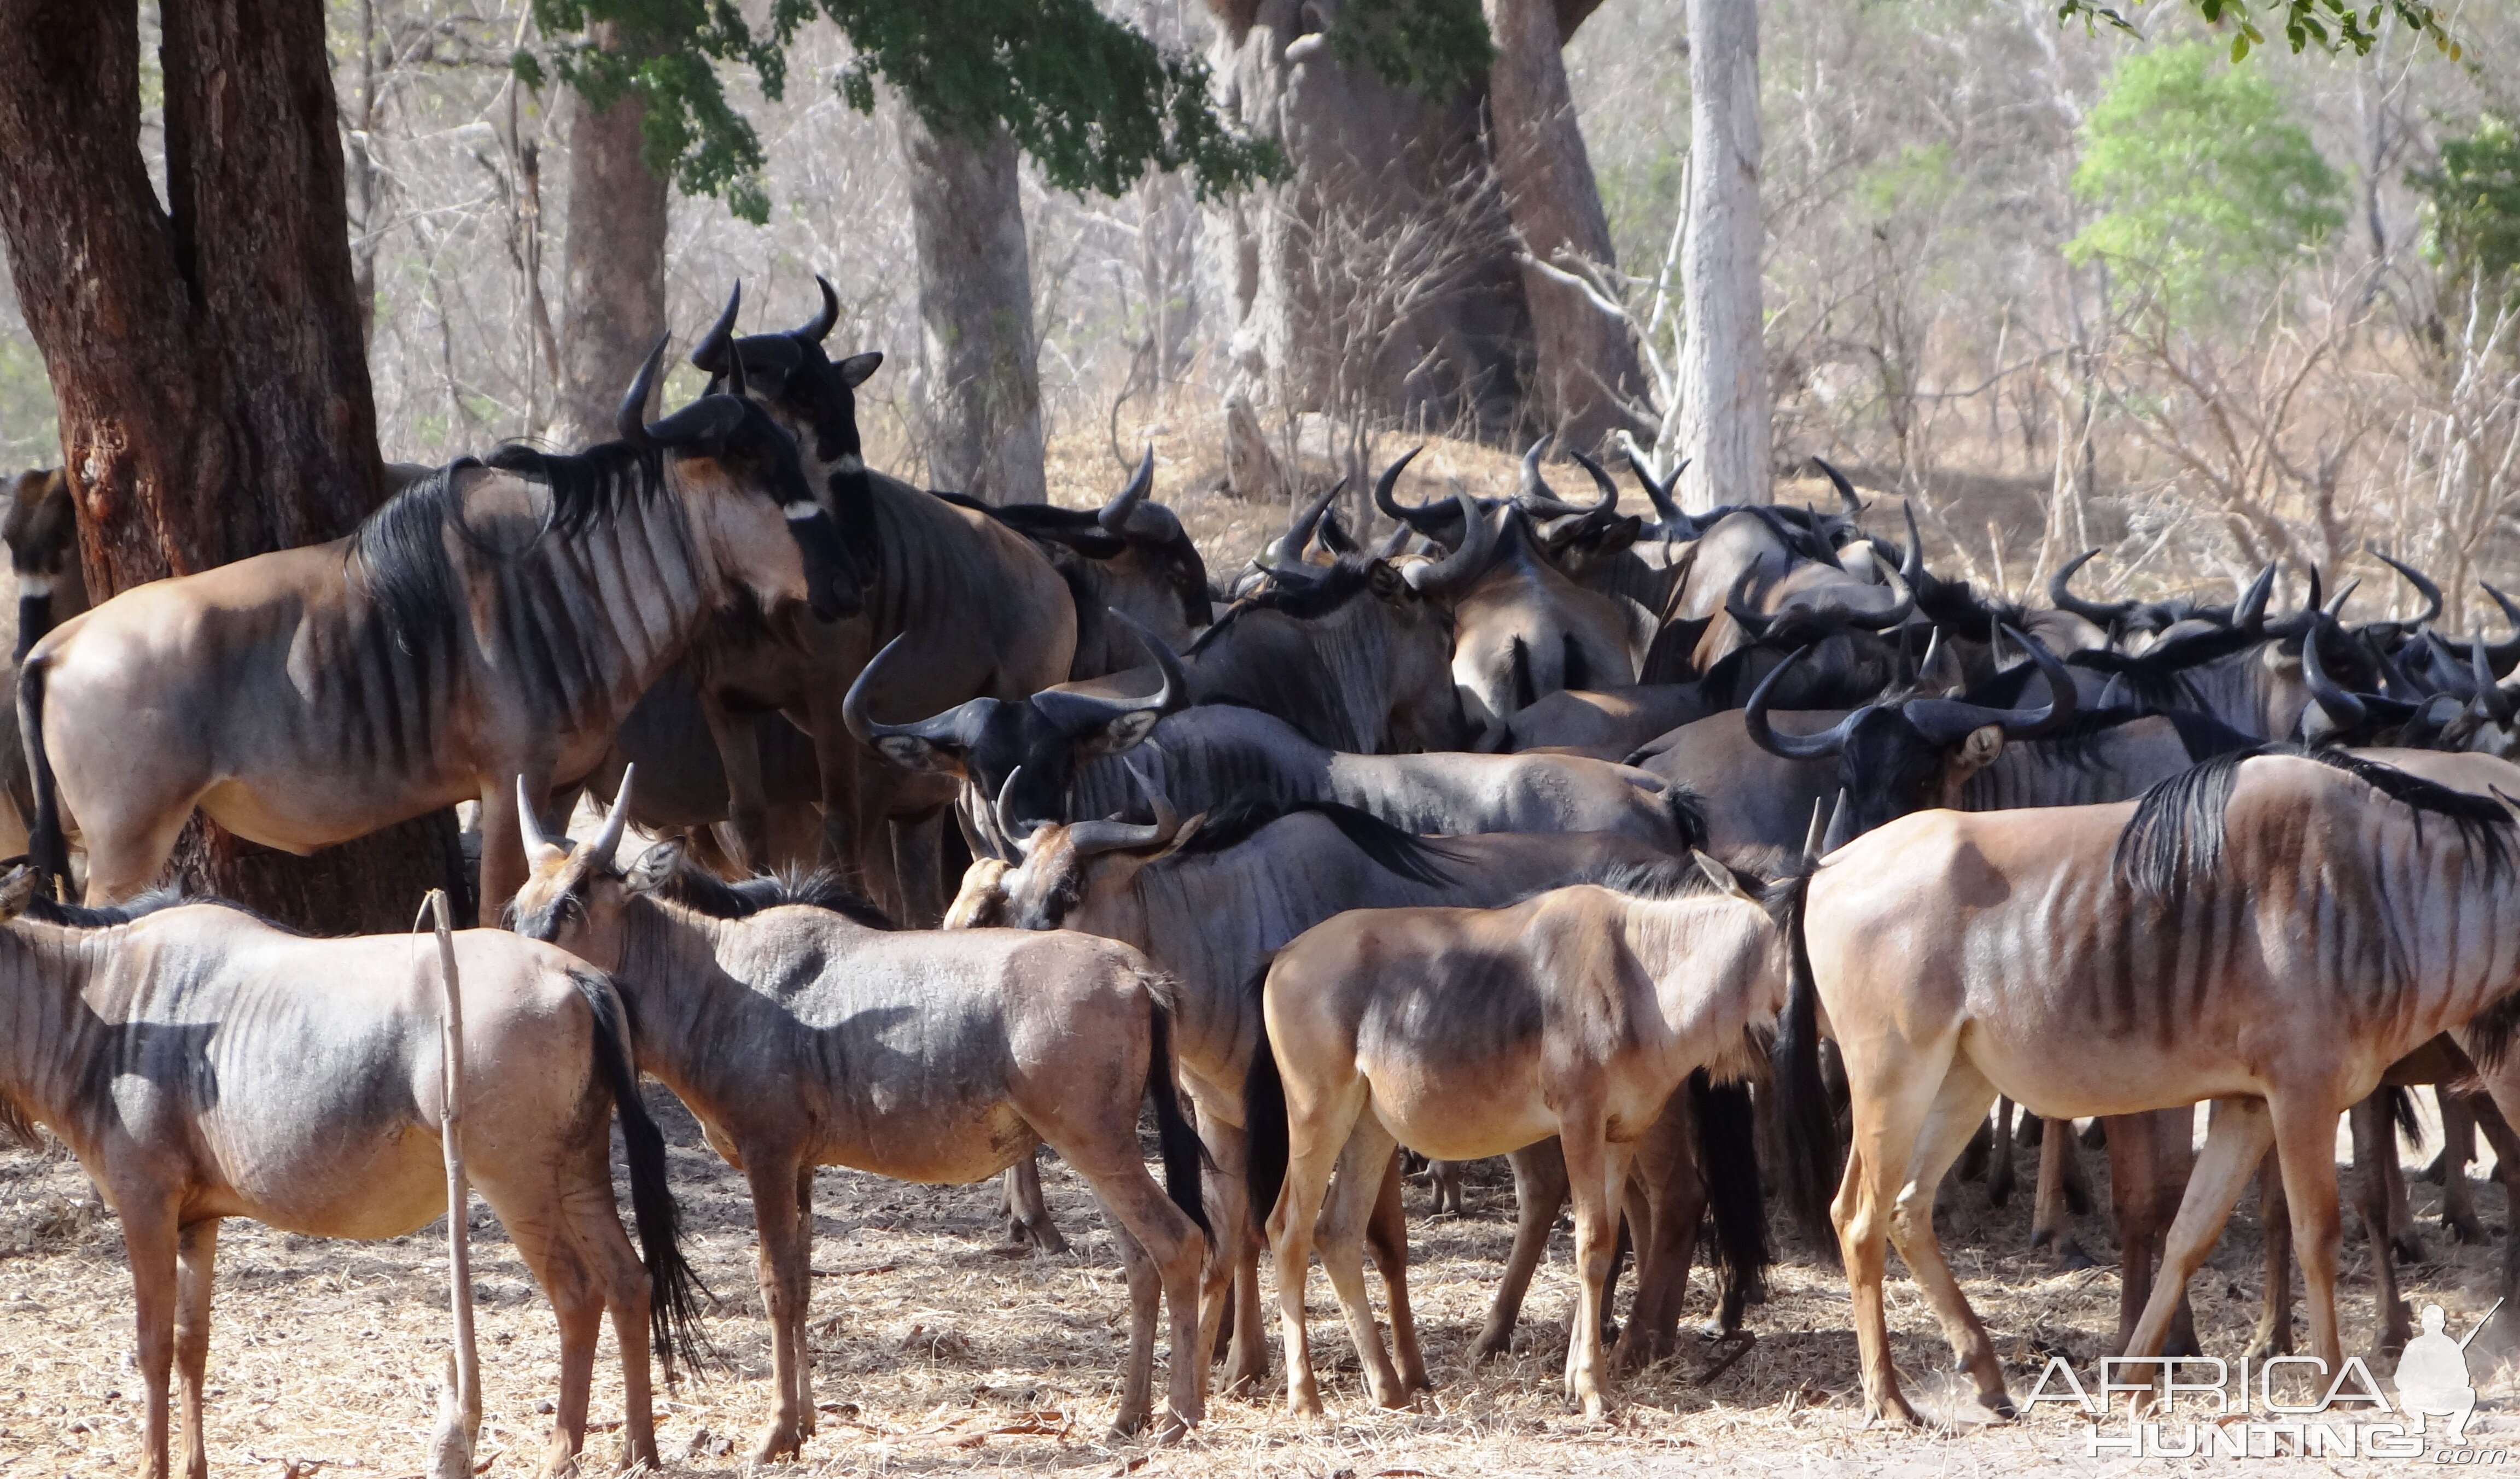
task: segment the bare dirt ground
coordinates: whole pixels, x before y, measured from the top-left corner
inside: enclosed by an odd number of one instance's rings
[[[1922,1432],[1864,1430],[1843,1280],[1792,1246],[1770,1299],[1750,1312],[1757,1343],[1711,1381],[1703,1343],[1630,1381],[1611,1421],[1588,1425],[1559,1399],[1559,1380],[1572,1287],[1563,1230],[1534,1285],[1512,1356],[1476,1370],[1464,1363],[1509,1242],[1512,1196],[1500,1162],[1474,1170],[1467,1217],[1413,1220],[1413,1291],[1438,1390],[1412,1412],[1370,1408],[1325,1279],[1312,1279],[1313,1335],[1334,1417],[1318,1425],[1288,1422],[1277,1379],[1255,1399],[1215,1398],[1206,1426],[1178,1446],[1108,1441],[1126,1301],[1117,1262],[1089,1194],[1054,1160],[1044,1179],[1072,1253],[1008,1256],[992,1188],[917,1188],[827,1169],[817,1184],[813,1345],[821,1430],[791,1473],[1016,1472],[1399,1476],[1656,1473],[1688,1470],[1991,1476],[2029,1472],[2170,1472],[2205,1463],[2085,1457],[2085,1421],[2052,1406],[2016,1424],[1988,1424],[1946,1370],[1950,1357],[1916,1289],[1894,1274],[1890,1306],[1902,1371],[1944,1426]],[[231,1222],[223,1233],[208,1381],[212,1472],[281,1479],[403,1479],[421,1468],[447,1331],[441,1229],[382,1243],[328,1242]],[[73,1161],[60,1152],[0,1154],[0,1472],[10,1479],[135,1472],[141,1410],[120,1237]],[[742,1182],[700,1144],[694,1122],[652,1085],[703,1275],[718,1300],[709,1330],[728,1365],[670,1393],[657,1411],[660,1445],[674,1473],[733,1474],[769,1408],[767,1340],[752,1271],[750,1212]],[[2057,1273],[2027,1251],[2027,1188],[2003,1210],[1962,1186],[1943,1219],[1955,1267],[1995,1335],[2020,1399],[2051,1352],[2088,1370],[2114,1331],[2114,1270]],[[487,1212],[475,1206],[474,1263],[484,1367],[484,1474],[517,1479],[537,1465],[558,1361],[554,1319]],[[2415,1185],[2428,1261],[2403,1271],[2411,1298],[2443,1302],[2461,1335],[2493,1301],[2495,1249],[2456,1247],[2435,1221],[2439,1189]],[[2236,1356],[2256,1317],[2259,1236],[2247,1206],[2193,1289],[2206,1349]],[[2483,1399],[2475,1433],[2488,1450],[2520,1437],[2510,1342],[2497,1321],[2471,1352]],[[2367,1245],[2349,1233],[2344,1299],[2349,1348],[2366,1347],[2374,1332]],[[608,1335],[597,1371],[593,1471],[618,1457],[619,1380]],[[2402,1461],[2226,1459],[2252,1472],[2379,1473]],[[2082,1238],[2105,1259],[2110,1247],[2097,1219],[2082,1220]],[[2483,1210],[2498,1234],[2504,1208],[2489,1185]],[[1691,1322],[1704,1316],[1703,1277],[1691,1288]]]

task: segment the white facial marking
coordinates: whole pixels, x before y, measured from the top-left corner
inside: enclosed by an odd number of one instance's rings
[[[800,500],[783,505],[783,513],[788,521],[800,521],[814,517],[823,512],[821,505],[810,500]]]
[[[47,598],[53,594],[53,578],[39,573],[21,572],[18,576],[18,591],[21,599]]]
[[[865,471],[865,465],[858,454],[843,454],[835,464],[835,470],[841,473],[854,475]]]

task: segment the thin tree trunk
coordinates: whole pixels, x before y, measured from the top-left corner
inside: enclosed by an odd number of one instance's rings
[[[88,0],[0,0],[0,224],[18,295],[54,385],[89,589],[99,601],[144,582],[344,534],[379,501],[382,474],[345,216],[343,163],[321,9],[284,0],[165,0],[161,40],[169,207],[161,208],[140,153],[136,8]],[[175,856],[192,880],[307,928],[403,928],[423,891],[449,879],[444,861],[457,854],[449,812],[302,860],[255,849],[196,819]]]
[[[1769,502],[1773,406],[1764,354],[1761,272],[1763,226],[1760,204],[1761,137],[1757,58],[1758,0],[1688,0],[1692,108],[1688,241],[1682,264],[1688,339],[1683,357],[1682,453],[1691,461],[1683,480],[1682,501],[1692,513],[1727,504]]]
[[[1018,191],[1016,146],[1003,124],[975,139],[952,127],[932,127],[905,106],[898,113],[901,142],[909,167],[911,203],[919,262],[919,301],[922,327],[922,379],[931,442],[930,474],[935,484],[998,504],[1047,501],[1047,492],[1028,251]]]
[[[635,95],[624,95],[600,112],[573,100],[569,141],[567,229],[563,252],[564,291],[560,342],[562,363],[554,435],[571,449],[611,438],[615,407],[658,335],[667,330],[664,272],[669,182],[650,170],[641,157],[643,107]],[[612,25],[603,23],[591,33],[597,44],[610,50],[620,43]]]
[[[1494,161],[1521,250],[1542,264],[1581,274],[1585,263],[1610,268],[1616,261],[1599,194],[1569,90],[1560,50],[1571,33],[1556,0],[1486,0],[1485,11],[1497,54],[1488,77]],[[1526,261],[1521,275],[1535,340],[1541,419],[1572,449],[1596,451],[1620,428],[1649,434],[1651,426],[1631,409],[1645,404],[1644,376],[1623,320],[1608,313],[1581,289]]]

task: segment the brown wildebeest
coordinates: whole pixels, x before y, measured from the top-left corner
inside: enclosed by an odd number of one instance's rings
[[[513,809],[521,773],[530,804],[543,805],[552,782],[584,774],[605,751],[621,717],[716,609],[754,602],[802,645],[805,607],[833,618],[857,605],[854,571],[807,484],[790,437],[742,395],[708,396],[651,427],[643,414],[663,348],[661,339],[619,408],[620,439],[570,457],[514,448],[455,464],[384,504],[349,537],[138,586],[56,628],[29,652],[19,677],[20,707],[36,792],[36,863],[61,874],[60,810],[74,816],[89,850],[88,901],[124,899],[152,883],[196,806],[238,836],[301,855],[469,798],[482,803],[482,905],[493,910],[520,882]]]
[[[1182,1070],[1216,1163],[1207,1205],[1235,1283],[1228,1388],[1255,1384],[1268,1370],[1258,1278],[1259,1232],[1242,1184],[1243,1080],[1262,1037],[1257,981],[1275,951],[1312,926],[1352,908],[1506,905],[1551,887],[1648,872],[1670,862],[1661,849],[1612,833],[1511,833],[1422,838],[1337,803],[1236,804],[1182,822],[1159,795],[1152,825],[1101,821],[1046,826],[1020,836],[1016,865],[987,858],[973,863],[948,920],[949,926],[1009,925],[1031,929],[1080,929],[1141,949],[1180,984],[1175,1022]],[[1676,1098],[1640,1185],[1637,1238],[1641,1294],[1631,1353],[1668,1345],[1706,1199],[1699,1165],[1756,1165],[1743,1121],[1715,1108],[1709,1131],[1743,1130],[1741,1143],[1697,1145],[1698,1119]],[[1513,1152],[1519,1215],[1513,1249],[1475,1353],[1490,1357],[1508,1347],[1520,1303],[1566,1195],[1565,1173],[1553,1143]],[[1364,1229],[1386,1288],[1402,1391],[1429,1387],[1407,1296],[1407,1233],[1395,1166]],[[1748,1219],[1718,1223],[1728,1293],[1759,1277],[1766,1262],[1763,1215],[1752,1205]],[[1212,1340],[1225,1310],[1205,1309],[1202,1339]],[[1716,1204],[1725,1219],[1742,1211],[1738,1200]]]
[[[510,912],[520,933],[555,942],[614,973],[631,1008],[642,1068],[665,1082],[700,1120],[710,1144],[747,1176],[759,1236],[759,1275],[773,1338],[776,1412],[753,1449],[757,1461],[794,1454],[814,1430],[808,1322],[812,1169],[834,1164],[918,1183],[961,1184],[995,1176],[1047,1142],[1089,1183],[1112,1219],[1131,1295],[1131,1336],[1115,1431],[1134,1434],[1148,1423],[1158,1299],[1171,1302],[1170,1420],[1185,1428],[1202,1419],[1205,1359],[1198,1346],[1199,1275],[1205,1252],[1198,1140],[1174,1099],[1168,983],[1131,947],[1082,934],[999,930],[892,932],[878,914],[835,888],[813,890],[809,905],[764,908],[726,889],[671,899],[613,871],[618,830],[568,851],[543,839],[527,815],[528,882]],[[1141,1099],[1152,1098],[1171,1200],[1147,1174],[1136,1123]],[[629,806],[627,777],[613,815]]]
[[[136,1291],[138,1363],[148,1389],[144,1451],[151,1479],[167,1474],[169,1367],[180,1373],[186,1474],[206,1479],[202,1402],[215,1246],[220,1220],[240,1216],[301,1234],[371,1239],[408,1234],[447,1212],[447,1184],[439,1140],[444,1081],[435,953],[409,936],[301,938],[231,906],[152,895],[128,907],[91,911],[29,903],[38,875],[21,867],[0,890],[0,1132],[29,1143],[36,1124],[65,1140],[119,1215]],[[562,1347],[560,1392],[543,1472],[565,1472],[582,1447],[599,1330],[608,1311],[623,1362],[627,1467],[658,1465],[651,1411],[650,1355],[689,1341],[695,1280],[678,1248],[662,1138],[642,1107],[620,1002],[608,980],[560,951],[495,929],[454,935],[465,994],[465,1166],[557,1311]],[[608,1120],[621,1115],[641,1251],[624,1234],[612,1197]]]
[[[1885,1234],[1920,1282],[1989,1411],[2011,1412],[1995,1349],[1942,1258],[1929,1216],[1933,1189],[2000,1092],[2045,1117],[2122,1114],[2216,1098],[2214,1122],[2169,1234],[2161,1273],[2126,1354],[2158,1355],[2180,1297],[2271,1143],[2276,1152],[2307,1284],[2313,1352],[2337,1370],[2342,1355],[2334,1297],[2340,1230],[2332,1153],[2336,1120],[2409,1051],[2446,1030],[2484,1061],[2498,1061],[2520,1014],[2520,888],[2505,807],[2349,754],[2223,756],[2159,784],[2138,803],[1971,814],[1933,811],[1903,818],[1832,853],[1809,886],[1808,979],[1798,979],[1789,1023],[1824,1007],[1852,1089],[1855,1140],[1833,1210],[1852,1286],[1868,1412],[1914,1421],[1889,1359],[1882,1290]],[[1785,1075],[1789,1101],[1808,1080]]]
[[[30,648],[55,625],[89,608],[79,553],[73,504],[63,469],[30,471],[15,478],[5,515],[0,515],[0,542],[6,542],[17,588],[17,633],[7,680],[14,693],[17,666]],[[13,713],[0,722],[0,856],[21,856],[26,851],[33,814],[33,797],[20,730]]]
[[[1315,1229],[1334,1169],[1342,1179],[1321,1250],[1376,1400],[1387,1407],[1405,1401],[1366,1301],[1357,1231],[1378,1184],[1372,1174],[1401,1143],[1440,1159],[1476,1159],[1558,1136],[1574,1203],[1580,1290],[1565,1369],[1566,1390],[1591,1418],[1605,1412],[1609,1382],[1599,1319],[1633,1147],[1693,1070],[1736,1077],[1751,1061],[1751,1032],[1775,1020],[1788,994],[1787,931],[1778,921],[1800,905],[1798,876],[1756,897],[1717,861],[1668,864],[1650,893],[1583,885],[1550,891],[1511,908],[1374,910],[1344,913],[1295,939],[1274,959],[1263,991],[1264,1036],[1245,1085],[1253,1204],[1267,1205],[1288,1371],[1288,1410],[1301,1416],[1322,1411],[1305,1329],[1304,1291]],[[1738,1185],[1716,1187],[1717,1195],[1757,1195]]]

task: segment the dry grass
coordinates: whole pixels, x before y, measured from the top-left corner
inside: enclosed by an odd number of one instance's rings
[[[1416,1223],[1413,1290],[1439,1390],[1410,1413],[1370,1410],[1324,1280],[1313,1279],[1314,1333],[1334,1419],[1298,1425],[1282,1416],[1278,1382],[1256,1400],[1216,1399],[1206,1426],[1178,1447],[1107,1442],[1126,1301],[1115,1258],[1083,1186],[1053,1161],[1044,1180],[1076,1251],[1062,1257],[1004,1256],[991,1188],[916,1188],[828,1169],[818,1182],[813,1345],[822,1428],[793,1471],[1353,1475],[1628,1474],[1690,1468],[1979,1475],[2099,1468],[2082,1456],[2083,1422],[2052,1408],[2014,1425],[1981,1424],[1913,1286],[1895,1277],[1889,1291],[1902,1369],[1945,1427],[1924,1432],[1862,1430],[1845,1287],[1836,1273],[1795,1256],[1750,1319],[1759,1340],[1732,1369],[1702,1385],[1703,1346],[1631,1380],[1611,1422],[1588,1426],[1557,1396],[1571,1288],[1563,1231],[1534,1286],[1513,1355],[1480,1370],[1463,1365],[1510,1238],[1511,1190],[1498,1167],[1472,1177],[1470,1216]],[[231,1222],[223,1239],[208,1381],[212,1471],[273,1479],[417,1474],[446,1330],[440,1230],[375,1244],[312,1240]],[[20,1476],[128,1473],[139,1465],[140,1385],[130,1365],[130,1288],[112,1216],[84,1210],[86,1180],[66,1155],[0,1155],[0,1474]],[[673,1392],[657,1410],[661,1448],[675,1473],[734,1473],[769,1403],[766,1332],[752,1277],[750,1215],[742,1180],[702,1147],[690,1117],[652,1087],[704,1276],[720,1301],[709,1327],[730,1367]],[[2026,1251],[2026,1206],[1994,1210],[1967,1185],[1944,1220],[1954,1261],[2024,1393],[2048,1350],[2091,1361],[2115,1327],[2113,1272],[2053,1273]],[[538,1462],[558,1359],[554,1319],[486,1212],[475,1211],[488,1476],[521,1476]],[[2245,1211],[2193,1289],[2208,1349],[2236,1353],[2254,1321],[2258,1236]],[[2491,1303],[2495,1250],[2459,1248],[2428,1221],[2439,1192],[2416,1187],[2431,1261],[2406,1272],[2411,1295],[2445,1303],[2459,1333]],[[2348,1343],[2367,1342],[2372,1328],[2366,1247],[2347,1246]],[[619,1385],[608,1339],[597,1368],[596,1420],[618,1421]],[[2501,1364],[2483,1387],[2489,1412],[2510,1401],[2513,1374]],[[619,1455],[617,1429],[591,1440],[600,1467]],[[2490,1436],[2515,1418],[2480,1416]]]

